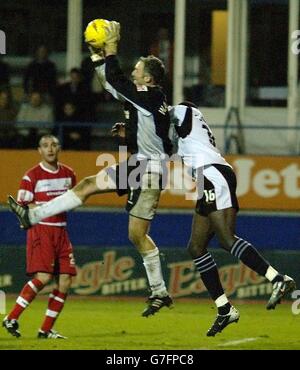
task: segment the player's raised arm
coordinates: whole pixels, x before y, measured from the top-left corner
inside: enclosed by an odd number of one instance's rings
[[[93,38],[89,37],[90,23],[85,32],[85,40],[88,45],[91,52],[91,58],[94,63],[99,80],[105,89],[113,95],[117,99],[122,101],[126,100],[133,104],[143,115],[148,116],[158,111],[164,98],[163,93],[155,90],[155,94],[144,94],[152,87],[159,87],[165,74],[165,70],[163,64],[159,59],[154,57],[150,58],[140,58],[132,73],[132,80],[126,76],[120,66],[117,56],[118,43],[120,39],[120,24],[115,21],[110,21],[109,26],[105,26],[106,33],[105,42],[101,30],[97,32],[93,31]]]
[[[104,51],[101,49],[94,49],[93,47],[89,46],[88,47],[91,54],[91,59],[94,65],[94,66],[97,76],[99,82],[105,90],[109,92],[116,99],[120,101],[125,101],[124,97],[122,96],[107,82],[105,72],[105,60]]]

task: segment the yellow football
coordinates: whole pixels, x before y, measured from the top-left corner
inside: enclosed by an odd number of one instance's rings
[[[96,49],[100,49],[104,46],[106,39],[106,29],[109,25],[111,23],[107,20],[103,19],[95,19],[88,24],[84,33],[85,38],[85,42],[92,46],[92,47]]]

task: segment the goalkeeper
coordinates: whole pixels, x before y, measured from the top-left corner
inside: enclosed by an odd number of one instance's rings
[[[106,30],[106,40],[103,50],[90,49],[95,67],[104,87],[118,99],[124,102],[126,122],[125,126],[120,124],[114,125],[113,134],[119,136],[125,135],[125,139],[128,151],[132,154],[129,163],[136,162],[135,165],[125,163],[127,171],[122,171],[121,166],[124,170],[124,163],[101,171],[95,176],[85,178],[76,187],[54,200],[34,209],[28,209],[19,205],[10,196],[9,201],[11,209],[16,213],[23,227],[28,228],[43,219],[75,208],[83,204],[89,196],[109,192],[116,192],[120,195],[128,194],[128,198],[126,208],[129,213],[129,239],[135,245],[142,257],[152,294],[148,300],[148,304],[142,314],[146,317],[154,314],[164,306],[171,307],[172,300],[167,291],[162,274],[159,251],[155,243],[148,234],[151,222],[155,215],[162,188],[162,162],[167,155],[171,154],[172,145],[168,137],[170,120],[165,96],[160,86],[165,74],[165,69],[162,61],[153,56],[141,57],[137,63],[132,73],[132,80],[128,79],[121,70],[117,57],[117,50],[120,37],[120,24],[112,20]],[[131,183],[129,174],[138,167],[143,168],[138,186]],[[108,174],[111,180],[103,186],[101,180]],[[125,180],[125,186],[121,186],[124,182],[123,172],[127,172]]]

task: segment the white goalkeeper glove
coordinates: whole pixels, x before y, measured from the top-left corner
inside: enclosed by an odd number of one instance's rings
[[[109,27],[106,28],[106,39],[104,47],[106,56],[107,55],[113,55],[117,54],[117,49],[118,43],[120,39],[120,23],[119,23],[115,21],[111,21]]]

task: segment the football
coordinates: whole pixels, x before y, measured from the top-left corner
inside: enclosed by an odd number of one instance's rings
[[[109,25],[111,23],[107,20],[103,19],[96,19],[92,21],[87,25],[84,35],[85,37],[85,42],[89,44],[91,46],[96,49],[100,49],[104,46],[106,39],[106,29]]]

